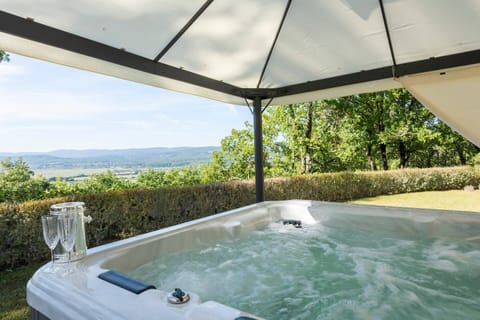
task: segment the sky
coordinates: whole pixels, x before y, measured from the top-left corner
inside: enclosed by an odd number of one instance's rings
[[[222,138],[230,134],[231,130],[243,128],[245,121],[252,122],[252,116],[248,107],[232,105],[140,84],[16,55],[10,53],[10,62],[0,62],[0,152],[42,152],[61,149],[111,149],[192,146],[219,146]]]

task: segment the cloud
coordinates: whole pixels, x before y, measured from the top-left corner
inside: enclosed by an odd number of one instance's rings
[[[12,77],[26,76],[28,73],[27,69],[24,66],[11,64],[7,63],[0,63],[0,83],[5,82],[11,81]]]
[[[239,115],[239,111],[238,110],[239,106],[236,106],[229,104],[225,107],[227,107],[231,114],[235,115],[233,116],[237,116]],[[244,108],[246,107],[241,107]]]
[[[109,124],[110,125],[114,127],[118,127],[123,129],[124,130],[139,130],[147,132],[150,130],[155,130],[156,128],[155,124],[150,121],[144,120],[127,120],[123,121],[110,121]]]
[[[200,98],[120,80],[96,75],[12,55],[12,61],[7,64],[0,64],[0,80],[7,79],[1,85],[0,122],[0,151],[42,151],[66,148],[84,149],[89,148],[115,148],[192,145],[218,145],[221,137],[227,135],[233,127],[241,127],[246,118],[250,120],[251,116],[247,108],[215,102],[204,98]]]
[[[97,116],[114,111],[113,106],[105,105],[98,103],[94,97],[74,94],[66,92],[61,92],[38,90],[25,90],[24,94],[8,92],[2,94],[2,99],[5,101],[0,108],[0,122],[9,121],[30,121],[34,120],[39,121],[49,121],[68,120],[72,121],[85,118]]]

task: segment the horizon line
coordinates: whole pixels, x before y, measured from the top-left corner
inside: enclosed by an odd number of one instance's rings
[[[169,149],[192,148],[206,148],[211,147],[220,148],[220,145],[209,145],[193,146],[183,145],[181,146],[172,146],[168,147],[164,146],[150,147],[136,147],[114,148],[96,148],[74,149],[69,148],[61,149],[56,149],[45,151],[0,151],[0,155],[9,154],[40,154],[56,152],[63,151],[109,151],[130,150],[134,150],[157,149]]]

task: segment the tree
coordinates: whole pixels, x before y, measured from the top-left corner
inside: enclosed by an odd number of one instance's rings
[[[339,155],[342,139],[339,134],[341,121],[341,115],[326,101],[315,101],[313,102],[268,108],[264,116],[265,133],[264,138],[267,156],[271,159],[266,163],[270,163],[272,172],[282,172],[288,175],[297,174],[305,174],[317,172],[337,171],[345,169],[345,165]]]
[[[188,166],[190,167],[174,168],[166,170],[164,169],[160,169],[156,170],[151,168],[139,174],[137,178],[137,186],[145,188],[158,188],[164,186],[173,186],[192,185],[209,182],[208,180],[204,180],[202,174],[203,167]]]
[[[432,166],[442,166],[465,165],[480,152],[480,148],[461,136],[461,135],[454,131],[444,123],[437,118],[436,118],[434,127],[436,135],[428,154],[425,157],[426,161],[425,166],[429,167]]]
[[[272,107],[267,108],[263,115],[264,164],[266,177],[349,170],[370,170],[413,167],[449,166],[467,163],[479,150],[474,145],[452,131],[427,109],[405,89],[396,89],[387,91],[355,95],[338,99]],[[250,178],[254,175],[253,144],[253,131],[251,123],[246,123],[244,129],[232,131],[231,135],[223,139],[220,155],[214,162],[218,168],[225,168],[228,173],[224,176],[227,180],[233,178]]]
[[[137,183],[139,187],[152,189],[157,188],[158,188],[165,185],[165,170],[155,170],[151,168],[150,168],[145,171],[141,172],[137,177]]]
[[[199,169],[195,167],[190,166],[186,167],[179,168],[169,169],[165,171],[164,181],[165,185],[174,186],[193,185],[202,183],[201,182],[200,172]]]
[[[367,159],[370,170],[377,170],[377,156],[379,156],[381,165],[384,170],[388,170],[387,145],[384,134],[388,121],[387,105],[384,92],[380,93],[370,93],[351,96],[334,100],[333,102],[338,111],[343,113],[344,117],[342,127],[346,128],[345,142],[350,146],[350,154],[362,151],[359,155],[361,159]]]
[[[9,202],[23,202],[25,201],[44,198],[46,190],[50,187],[49,183],[44,177],[34,177],[34,172],[29,167],[27,163],[21,158],[19,158],[13,162],[10,158],[8,158],[0,162],[1,169],[0,172],[0,202],[8,201]]]
[[[5,51],[1,50],[0,51],[0,62],[4,61],[8,62],[9,60],[9,56]]]
[[[473,145],[460,136],[454,133],[405,89],[397,89],[387,91],[357,95],[337,99],[333,101],[339,112],[343,114],[343,122],[339,133],[343,141],[341,149],[345,150],[340,156],[355,157],[359,159],[364,159],[363,155],[356,151],[364,149],[370,170],[376,170],[378,161],[384,170],[389,168],[424,167],[443,165],[454,165],[466,163],[468,157],[475,153],[475,149]],[[347,162],[350,169],[363,169],[362,166],[356,165],[352,162]],[[457,156],[453,155],[445,155],[456,151]]]
[[[106,172],[92,175],[85,179],[79,186],[79,191],[86,192],[94,192],[92,193],[101,192],[105,192],[109,191],[129,188],[133,188],[135,185],[135,183],[124,178],[117,177],[113,171],[107,170]]]
[[[208,164],[201,165],[199,168],[201,180],[202,183],[206,183],[221,182],[228,180],[228,170],[226,165],[225,160],[222,156],[222,152],[214,151],[212,154],[212,162]]]
[[[250,123],[245,122],[245,129],[233,129],[230,135],[222,139],[221,144],[221,150],[213,159],[213,165],[219,167],[223,167],[227,177],[227,180],[238,179],[251,179],[254,175],[254,169],[255,167],[254,158],[253,127]]]
[[[383,139],[390,147],[390,157],[392,161],[391,167],[405,168],[409,166],[409,162],[413,155],[419,152],[424,154],[424,150],[429,149],[436,138],[435,125],[438,119],[405,89],[397,89],[384,92],[388,113],[388,125],[383,134]]]

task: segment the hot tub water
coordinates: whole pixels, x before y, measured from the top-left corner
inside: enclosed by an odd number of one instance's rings
[[[204,301],[212,300],[270,319],[480,319],[480,253],[478,242],[458,241],[436,238],[423,238],[386,233],[326,227],[319,224],[298,228],[280,223],[273,223],[263,230],[253,232],[239,239],[201,245],[193,249],[164,255],[130,272],[131,277],[156,285],[159,290],[169,291],[177,287],[194,292]]]

